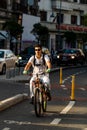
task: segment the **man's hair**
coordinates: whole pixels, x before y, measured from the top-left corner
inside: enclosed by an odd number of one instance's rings
[[[41,48],[42,50],[42,48],[41,44],[36,44],[34,47],[34,48],[37,47]]]

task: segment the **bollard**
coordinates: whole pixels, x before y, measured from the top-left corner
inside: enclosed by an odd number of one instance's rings
[[[15,68],[15,74],[16,76],[20,75],[19,72],[20,71],[19,68]]]
[[[11,77],[10,70],[9,68],[6,72],[6,79],[10,79]]]
[[[15,77],[15,69],[13,68],[10,69],[11,77]]]
[[[62,84],[62,68],[60,68],[60,84]]]
[[[75,76],[72,76],[72,83],[71,96],[71,100],[75,100]]]

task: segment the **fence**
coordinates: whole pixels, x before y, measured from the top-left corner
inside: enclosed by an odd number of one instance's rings
[[[8,79],[16,76],[24,74],[23,73],[23,69],[25,68],[21,67],[14,67],[16,68],[11,68],[6,71],[6,78]]]

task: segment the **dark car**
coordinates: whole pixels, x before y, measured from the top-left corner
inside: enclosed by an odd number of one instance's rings
[[[62,51],[63,52],[58,55],[57,56],[57,63],[58,65],[63,64],[67,64],[65,65],[71,64],[75,65],[79,64],[83,65],[85,62],[85,56],[82,50],[80,49],[75,48],[71,48],[69,49],[65,49]]]
[[[58,51],[55,50],[53,55],[52,58],[52,63],[55,64],[56,64],[58,60],[57,56],[61,53],[62,53],[62,50],[58,50]]]
[[[35,54],[34,49],[34,48],[35,47],[31,46],[27,48],[25,48],[25,50],[20,53],[19,56],[17,64],[18,67],[24,67],[27,63],[30,57]]]

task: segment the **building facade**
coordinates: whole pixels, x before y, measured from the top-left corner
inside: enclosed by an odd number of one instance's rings
[[[4,30],[3,29],[3,24],[7,21],[13,18],[14,17],[17,23],[18,22],[20,25],[22,21],[22,14],[24,13],[28,13],[28,0],[2,0],[4,1],[0,0],[0,48],[9,48],[9,43],[10,45],[9,41],[10,43],[9,39],[10,40],[8,31],[6,34],[7,29],[6,31]],[[15,42],[14,45],[15,47]]]
[[[87,35],[87,28],[84,23],[84,15],[86,15],[87,13],[87,0],[4,0],[0,0],[1,4],[0,5],[0,31],[2,31],[2,27],[5,22],[10,19],[14,16],[18,22],[19,23],[21,24],[22,20],[22,17],[23,13],[26,14],[37,16],[41,17],[40,18],[40,23],[44,26],[48,27],[49,31],[49,39],[47,45],[49,49],[53,48],[55,50],[72,47],[79,48],[84,48],[84,43],[86,43],[87,41],[86,39]],[[4,38],[3,33],[0,32],[0,48],[8,48],[9,40],[6,36]]]
[[[87,1],[85,0],[40,0],[38,3],[39,7],[39,11],[40,11],[42,15],[41,18],[41,24],[48,27],[50,31],[49,36],[49,49],[54,48],[54,50],[58,50],[59,49],[73,47],[77,48],[81,48],[83,49],[85,41],[86,43],[87,32],[87,28],[84,24],[84,15],[86,15],[87,13]]]

